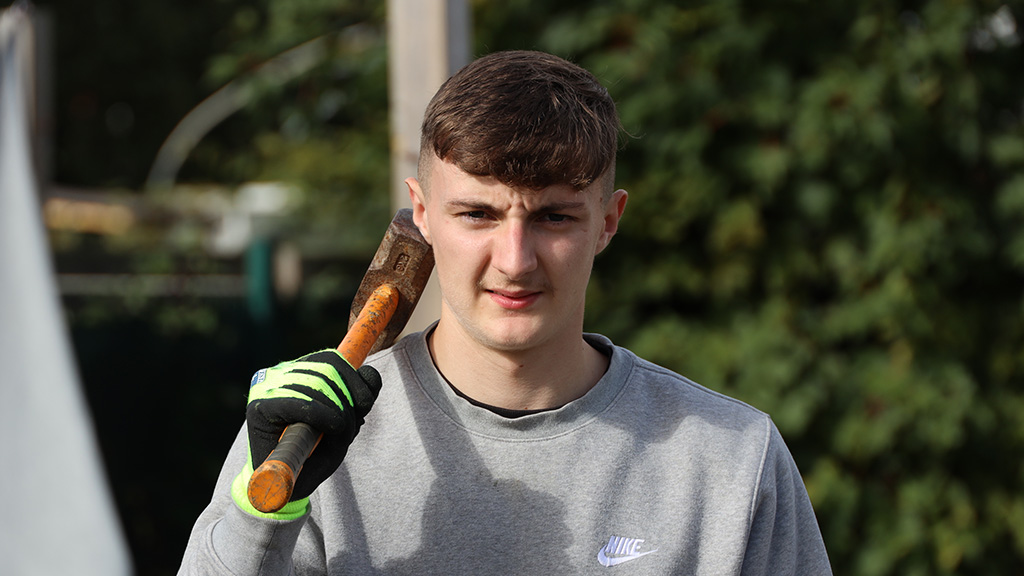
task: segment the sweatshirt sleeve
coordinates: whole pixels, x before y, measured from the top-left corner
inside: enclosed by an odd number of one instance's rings
[[[246,433],[244,425],[232,446],[218,478],[212,500],[200,515],[192,530],[178,574],[180,576],[219,575],[242,576],[280,576],[304,573],[293,564],[293,556],[297,546],[307,552],[300,556],[310,561],[318,555],[308,553],[324,547],[310,540],[316,531],[302,530],[310,513],[296,520],[284,521],[254,517],[241,510],[234,502],[230,494],[231,483],[245,463]]]
[[[798,469],[777,428],[769,421],[770,431],[762,465],[761,477],[751,513],[751,524],[742,571],[743,576],[814,575],[832,575],[831,567],[815,515]]]

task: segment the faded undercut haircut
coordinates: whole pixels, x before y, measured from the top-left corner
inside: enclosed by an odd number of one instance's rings
[[[426,187],[426,163],[432,154],[474,176],[490,176],[511,187],[538,190],[554,185],[568,185],[579,191],[600,180],[602,197],[609,198],[614,184],[615,159],[620,125],[615,105],[608,92],[590,72],[559,57],[535,51],[506,51],[493,53],[475,60],[446,81],[431,100],[425,113],[421,134],[419,178]]]

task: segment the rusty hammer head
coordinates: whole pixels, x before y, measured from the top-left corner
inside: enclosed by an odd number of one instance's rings
[[[350,329],[372,293],[381,285],[387,284],[398,290],[400,298],[395,312],[371,349],[370,354],[392,345],[405,327],[427,283],[434,265],[434,258],[431,246],[427,243],[413,222],[411,209],[401,209],[395,215],[355,295],[350,314],[349,325]]]

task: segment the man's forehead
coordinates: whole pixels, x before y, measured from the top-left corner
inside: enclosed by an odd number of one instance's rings
[[[434,157],[430,165],[430,173],[427,179],[425,192],[437,192],[444,196],[444,203],[456,202],[464,204],[489,201],[522,204],[530,206],[549,205],[560,205],[566,208],[585,205],[590,197],[599,195],[594,189],[593,185],[580,191],[567,184],[556,184],[539,190],[523,187],[515,187],[507,185],[493,176],[481,176],[468,173],[453,163]]]

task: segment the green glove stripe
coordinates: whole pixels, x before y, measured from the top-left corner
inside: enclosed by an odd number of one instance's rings
[[[342,410],[346,409],[331,386],[327,385],[323,378],[316,375],[292,371],[288,375],[288,384],[301,386],[320,391],[324,394]],[[311,397],[292,388],[286,388],[275,385],[271,387],[264,387],[260,383],[250,391],[250,398],[254,399],[287,398],[292,398],[307,401],[314,401]],[[351,402],[347,389],[343,388],[347,399]]]
[[[341,391],[345,396],[348,401],[348,406],[355,406],[351,396],[348,392],[348,386],[335,367],[325,362],[303,362],[299,361],[294,363],[294,368],[303,368],[324,373],[334,381],[340,383]],[[356,368],[338,352],[336,348],[327,348],[308,356],[313,356],[316,354],[327,353],[335,356],[354,370]]]
[[[293,369],[288,376],[290,381],[288,385],[296,385],[305,386],[322,392],[341,409],[345,411],[346,407],[339,398],[333,387],[327,384],[321,376],[300,372]],[[340,383],[340,380],[335,381]]]
[[[293,361],[287,367],[288,370],[292,370],[301,369],[321,373],[325,376],[336,382],[341,382],[342,378],[336,369],[329,363],[319,362]]]
[[[262,391],[258,398],[254,398],[254,400],[260,400],[274,398],[291,398],[306,401],[312,401],[312,398],[307,395],[293,389],[281,388],[271,388],[270,390]]]
[[[332,381],[338,384],[349,403],[352,407],[354,403],[346,385],[344,380],[335,367],[328,363],[314,362],[304,362],[298,361],[291,363],[288,368],[292,371],[299,370],[306,370],[321,373]],[[335,353],[343,361],[348,362],[343,357],[334,350],[329,351]]]
[[[289,367],[289,374],[297,378],[300,374],[308,378],[318,378],[318,380],[309,380],[325,384],[323,377],[315,376],[301,372],[297,370],[307,370],[318,374],[322,374],[340,387],[342,393],[348,401],[348,406],[353,406],[351,395],[348,392],[348,387],[338,371],[333,365],[316,362],[297,362]],[[345,407],[332,388],[323,391],[344,411]],[[298,384],[306,383],[302,380],[295,379],[294,382]]]
[[[283,367],[287,376],[282,375],[281,380],[287,379],[288,385],[298,385],[321,391],[342,410],[346,410],[346,405],[342,402],[334,388],[324,379],[329,379],[339,387],[347,402],[348,407],[354,406],[353,398],[338,371],[331,364],[316,362],[292,362]],[[250,387],[249,399],[291,398],[312,402],[312,398],[293,389],[283,388],[275,375],[271,378],[271,373],[283,369],[280,365],[268,370],[267,378]],[[267,382],[276,382],[268,386]]]

